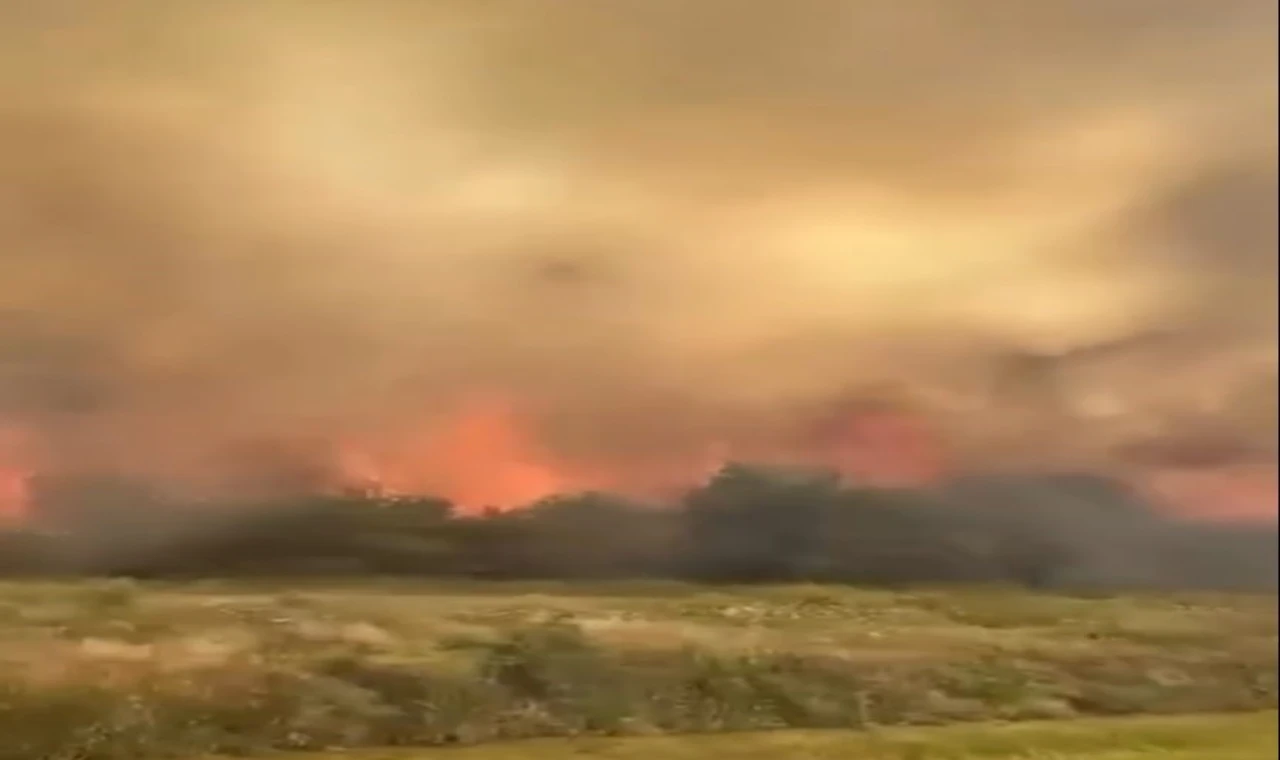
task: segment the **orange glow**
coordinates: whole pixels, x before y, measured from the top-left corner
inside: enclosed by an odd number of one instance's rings
[[[28,499],[28,482],[33,471],[28,455],[27,439],[19,430],[0,428],[0,520],[6,521],[20,518],[27,513]]]
[[[466,511],[517,508],[553,494],[587,490],[604,490],[636,496],[672,495],[679,487],[693,487],[738,453],[756,452],[745,461],[776,461],[832,467],[862,484],[890,487],[920,485],[936,481],[947,473],[945,445],[923,418],[901,410],[882,408],[850,410],[820,429],[812,439],[787,446],[768,445],[739,447],[715,440],[691,449],[684,458],[674,454],[660,461],[616,462],[608,467],[567,461],[540,443],[534,423],[514,403],[495,395],[473,399],[441,425],[405,435],[378,434],[347,440],[337,453],[342,483],[349,487],[395,494],[427,493],[447,497]]]
[[[1153,498],[1185,516],[1204,519],[1232,521],[1276,521],[1280,499],[1280,483],[1274,466],[1259,465],[1214,468],[1199,470],[1172,470],[1155,473],[1147,479],[1146,488]]]
[[[833,467],[859,484],[886,487],[904,487],[925,485],[945,477],[949,470],[945,443],[924,417],[907,410],[878,405],[850,409],[817,431],[815,459]]]
[[[473,399],[439,428],[390,440],[381,437],[375,444],[348,442],[339,453],[344,479],[349,485],[400,494],[427,493],[445,495],[467,512],[488,508],[511,509],[555,493],[587,489],[598,485],[598,479],[558,461],[537,442],[527,423],[510,403],[494,397]]]
[[[471,398],[440,423],[403,432],[380,430],[346,439],[337,448],[336,466],[338,482],[344,487],[396,495],[438,495],[449,499],[464,512],[516,509],[551,495],[593,490],[666,499],[705,480],[728,459],[833,467],[856,484],[885,487],[923,486],[947,478],[953,471],[946,442],[928,419],[907,409],[883,405],[848,405],[798,439],[784,435],[749,446],[716,440],[655,460],[588,463],[559,456],[545,443],[536,421],[519,403],[492,393]],[[1130,479],[1156,503],[1190,518],[1227,521],[1276,521],[1280,486],[1275,465],[1260,464],[1134,473]],[[13,426],[0,428],[0,522],[20,520],[29,513],[29,480],[40,469],[32,435]]]
[[[345,485],[396,494],[437,494],[449,498],[464,511],[475,512],[488,508],[515,509],[552,494],[596,489],[636,495],[673,494],[672,485],[694,486],[733,456],[733,445],[712,445],[695,461],[673,461],[656,468],[620,463],[608,469],[564,461],[538,442],[537,430],[516,404],[494,396],[473,399],[444,423],[427,431],[395,437],[378,436],[345,445],[340,452],[341,477]],[[946,478],[952,471],[946,444],[926,419],[907,410],[879,405],[848,408],[812,432],[808,440],[789,450],[768,446],[745,459],[831,466],[858,484],[885,487],[923,486]],[[1184,516],[1217,520],[1275,520],[1277,515],[1277,474],[1274,467],[1261,466],[1189,471],[1165,471],[1137,478],[1149,497]]]

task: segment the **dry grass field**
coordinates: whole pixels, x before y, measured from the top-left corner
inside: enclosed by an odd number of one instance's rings
[[[466,749],[416,750],[333,755],[324,760],[558,760],[569,756],[578,760],[812,760],[1116,760],[1271,760],[1277,757],[1277,716],[1272,712],[1230,715],[1081,719],[1067,721],[961,725],[938,728],[900,728],[858,733],[847,731],[785,731],[623,739],[556,739],[482,745]]]
[[[575,757],[961,757],[1250,758],[1274,743],[1277,627],[1274,595],[1039,595],[1011,589],[973,588],[891,591],[808,586],[719,588],[660,583],[599,585],[396,582],[139,584],[125,581],[0,583],[0,760],[104,760],[244,754],[288,750],[368,749],[373,754],[342,757],[437,757],[431,749],[396,755],[394,747],[481,746],[448,750],[457,760],[563,756],[571,745],[538,743],[543,737],[571,738]],[[921,727],[981,722],[1033,721],[1015,728]],[[1071,719],[1142,715],[1172,716],[1127,723]],[[725,732],[721,738],[671,738]]]

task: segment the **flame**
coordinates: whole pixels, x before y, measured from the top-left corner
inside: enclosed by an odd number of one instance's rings
[[[441,426],[388,440],[384,435],[372,441],[348,442],[341,447],[339,461],[346,484],[396,494],[429,493],[447,496],[464,511],[516,508],[553,494],[600,487],[600,479],[580,468],[561,462],[541,445],[514,404],[500,397],[488,396],[469,400]]]
[[[442,422],[398,432],[382,429],[345,439],[336,448],[337,481],[342,487],[394,495],[436,495],[448,498],[464,512],[517,509],[556,494],[601,490],[638,497],[670,497],[703,481],[728,460],[820,465],[834,468],[857,484],[887,487],[925,486],[943,480],[954,470],[946,442],[926,416],[894,405],[844,405],[789,445],[776,438],[762,446],[713,438],[684,452],[649,461],[583,462],[566,458],[552,449],[525,407],[504,395],[490,394],[470,397]],[[1276,520],[1279,488],[1275,465],[1262,463],[1190,469],[1170,469],[1133,473],[1125,476],[1158,504],[1188,518],[1233,521]],[[21,520],[30,513],[30,482],[47,457],[37,457],[36,437],[28,430],[0,425],[0,522]]]
[[[518,508],[554,494],[588,490],[605,490],[640,497],[672,493],[696,485],[737,454],[751,453],[747,460],[829,466],[863,484],[886,486],[918,486],[939,480],[947,471],[944,443],[922,417],[895,408],[847,409],[836,421],[823,426],[815,439],[789,447],[766,446],[767,451],[714,439],[692,449],[682,460],[678,454],[660,461],[616,462],[608,466],[567,461],[544,445],[527,415],[512,400],[492,395],[471,399],[444,423],[423,431],[391,438],[383,434],[345,442],[339,451],[340,480],[350,488],[395,494],[429,493],[445,496],[465,511]]]

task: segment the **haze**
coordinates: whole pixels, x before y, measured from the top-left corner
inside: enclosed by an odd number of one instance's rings
[[[0,456],[11,470],[122,472],[201,489],[339,450],[343,469],[461,498],[500,502],[560,488],[659,485],[729,456],[807,456],[815,446],[809,427],[867,396],[924,422],[949,460],[968,468],[1085,466],[1134,474],[1179,493],[1221,475],[1245,505],[1227,508],[1221,487],[1197,495],[1203,509],[1275,515],[1277,10],[1266,0],[882,0],[698,0],[509,0],[437,2],[53,2],[0,4]],[[1009,367],[1039,356],[1057,390],[1030,392]]]

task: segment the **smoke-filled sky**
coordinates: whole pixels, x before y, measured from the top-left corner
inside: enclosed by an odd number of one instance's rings
[[[129,472],[197,482],[339,444],[347,468],[496,502],[509,496],[473,481],[520,481],[509,493],[657,478],[718,456],[806,450],[809,424],[872,392],[911,410],[968,466],[1062,462],[1166,468],[1181,457],[1275,472],[1277,7],[1267,0],[697,0],[468,0],[3,2],[0,8],[0,419],[10,459],[50,469]]]

